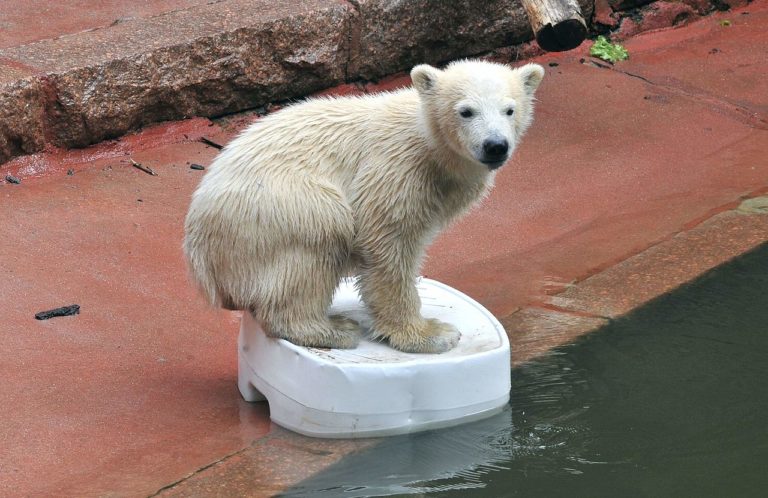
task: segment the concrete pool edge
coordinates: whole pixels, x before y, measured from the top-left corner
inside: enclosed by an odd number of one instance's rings
[[[636,254],[569,286],[566,290],[538,302],[534,302],[501,319],[512,344],[512,365],[517,366],[598,329],[613,320],[629,313],[650,301],[675,289],[766,242],[768,230],[768,196],[763,192],[756,192],[739,202],[728,205],[711,217],[693,222],[690,227],[674,234]]]

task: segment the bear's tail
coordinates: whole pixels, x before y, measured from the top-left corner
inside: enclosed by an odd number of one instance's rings
[[[195,283],[198,290],[205,298],[208,303],[212,306],[218,306],[223,305],[217,291],[217,286],[211,274],[205,257],[199,253],[190,239],[188,234],[184,240],[183,248],[185,256],[188,274],[191,280]]]
[[[198,289],[200,293],[212,307],[219,307],[229,310],[241,310],[248,307],[236,302],[227,292],[223,292],[216,277],[215,265],[210,261],[208,252],[210,248],[204,242],[205,237],[200,237],[199,230],[187,219],[183,248],[188,274]]]

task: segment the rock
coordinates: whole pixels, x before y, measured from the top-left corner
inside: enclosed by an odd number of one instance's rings
[[[350,72],[367,80],[409,69],[415,64],[424,62],[434,64],[458,57],[482,53],[498,47],[515,44],[531,39],[533,34],[521,2],[513,0],[491,0],[483,2],[474,2],[467,0],[414,0],[406,2],[387,0],[358,0],[360,18],[359,51],[351,57]]]
[[[43,114],[44,93],[39,82],[35,81],[30,78],[11,83],[0,87],[0,164],[17,155],[32,153],[40,150],[44,147],[45,141],[42,124],[40,118]]]
[[[149,123],[195,116],[217,116],[276,100],[303,95],[344,81],[354,9],[347,4],[315,0],[276,4],[266,0],[230,0],[144,19],[128,20],[106,28],[17,47],[0,49],[0,59],[13,59],[44,74],[53,96],[45,101],[46,134],[55,146],[76,147],[119,136]],[[0,146],[9,155],[17,154],[25,141],[7,138]],[[33,142],[24,152],[39,150],[41,143]],[[166,29],[169,25],[186,27],[182,29]]]

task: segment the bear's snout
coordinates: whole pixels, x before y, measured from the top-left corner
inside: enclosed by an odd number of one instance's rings
[[[499,167],[507,160],[509,149],[509,144],[507,140],[503,138],[499,139],[494,138],[485,140],[482,147],[483,153],[482,162],[487,165],[491,169],[495,169]]]

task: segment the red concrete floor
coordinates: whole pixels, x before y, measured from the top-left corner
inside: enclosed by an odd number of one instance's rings
[[[113,23],[133,18],[151,17],[175,10],[182,10],[193,6],[211,3],[210,0],[136,0],[128,2],[124,0],[55,0],[3,0],[0,10],[0,49],[21,45],[45,39],[51,39],[66,35],[107,26]]]
[[[22,177],[21,185],[0,184],[3,218],[0,229],[0,300],[3,304],[0,358],[0,495],[148,495],[182,480],[170,490],[184,496],[205,494],[201,489],[245,489],[254,475],[252,496],[267,495],[316,469],[291,456],[291,451],[315,455],[321,463],[358,446],[347,443],[320,443],[287,436],[269,425],[265,406],[244,404],[237,393],[235,351],[238,314],[207,309],[186,280],[180,247],[183,219],[190,194],[203,173],[189,169],[188,161],[207,165],[216,151],[195,141],[203,135],[222,141],[234,131],[200,119],[155,127],[133,136],[83,150],[21,158],[0,168]],[[425,273],[455,286],[480,300],[500,317],[673,236],[745,196],[768,189],[768,132],[765,127],[768,83],[764,77],[768,38],[768,6],[762,1],[747,8],[749,14],[727,13],[675,31],[647,34],[627,43],[632,59],[607,70],[578,62],[587,50],[541,57],[549,72],[540,90],[536,122],[513,161],[500,172],[496,190],[483,206],[440,238],[432,248]],[[78,316],[35,321],[35,312],[73,303],[83,306]],[[230,455],[239,480],[229,484],[225,464],[197,471]],[[159,175],[151,176],[129,165],[128,156],[153,168]],[[724,15],[733,21],[727,31],[718,22]],[[750,50],[729,56],[745,45]]]

